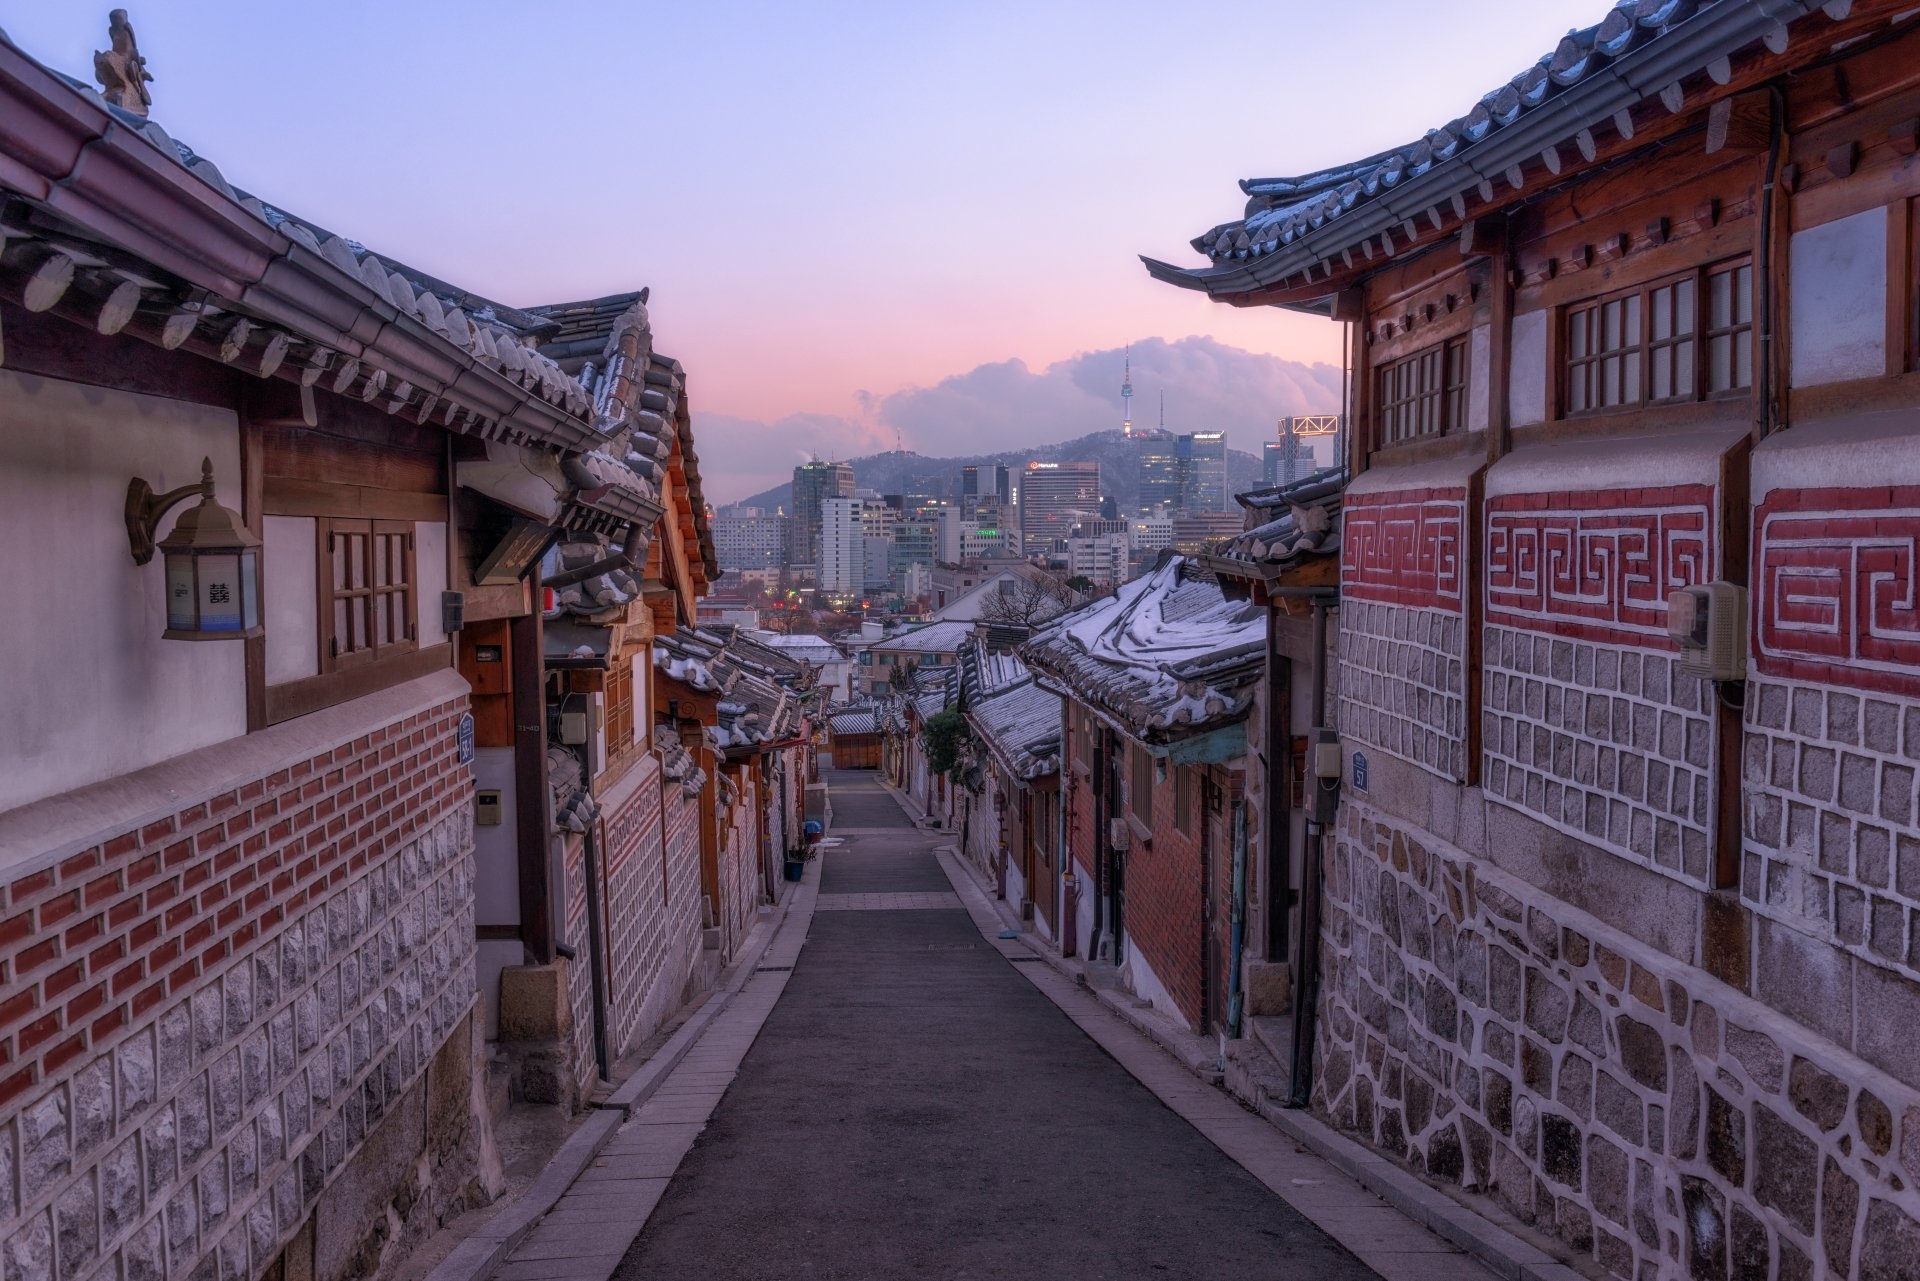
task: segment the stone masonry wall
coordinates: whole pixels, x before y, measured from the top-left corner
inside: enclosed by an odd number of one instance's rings
[[[1757,679],[1750,684],[1745,747],[1746,843],[1742,896],[1753,909],[1911,979],[1920,976],[1920,827],[1915,793],[1920,774],[1920,701],[1793,682]]]
[[[1338,1125],[1433,1177],[1485,1192],[1621,1277],[1909,1277],[1920,1252],[1920,1094],[1773,1010],[1458,850],[1440,845],[1350,797],[1344,804],[1329,867],[1314,1107]]]
[[[397,1232],[421,1233],[487,1195],[474,1175],[485,1119],[469,1112],[443,1129],[456,1150],[422,1148],[425,1125],[406,1131],[380,1125],[390,1111],[421,1106],[418,1085],[438,1055],[459,1080],[443,1096],[470,1102],[474,995],[470,775],[455,759],[455,723],[466,708],[464,696],[389,723],[266,777],[236,779],[231,789],[3,886],[0,907],[0,1254],[8,1281],[95,1276],[132,1281],[257,1275],[336,1193],[366,1208],[321,1251],[321,1281],[364,1275],[388,1257]],[[399,1147],[396,1186],[354,1186],[375,1136]],[[466,1049],[451,1063],[441,1051],[457,1041]]]
[[[1709,834],[1716,786],[1709,684],[1677,673],[1670,654],[1489,625],[1484,640],[1483,715],[1484,784],[1489,795],[1595,845],[1659,871],[1698,885],[1709,875]]]
[[[1415,763],[1449,779],[1465,779],[1466,730],[1464,644],[1467,624],[1461,613],[1357,599],[1342,603],[1339,639],[1342,674],[1339,710],[1344,735]]]

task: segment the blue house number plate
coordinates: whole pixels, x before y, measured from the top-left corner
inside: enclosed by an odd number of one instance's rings
[[[473,761],[475,753],[475,724],[473,715],[469,713],[463,715],[458,723],[456,732],[457,762],[461,764],[468,764]]]
[[[1355,789],[1360,792],[1365,792],[1369,791],[1368,759],[1364,752],[1356,750],[1352,753],[1351,764],[1352,783]]]

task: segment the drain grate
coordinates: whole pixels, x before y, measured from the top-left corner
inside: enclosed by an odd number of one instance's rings
[[[776,965],[772,966],[762,966],[756,967],[755,973],[774,973],[791,972],[795,967],[791,965]]]
[[[1024,963],[1034,963],[1041,962],[1044,958],[1034,955],[1025,955],[1021,956],[1009,956],[1005,958],[1011,963],[1019,964]]]

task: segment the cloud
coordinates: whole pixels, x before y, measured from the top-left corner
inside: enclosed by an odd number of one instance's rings
[[[1036,371],[1018,358],[986,364],[928,386],[877,396],[867,391],[856,392],[857,417],[796,413],[774,423],[696,412],[696,434],[710,500],[727,501],[789,480],[792,467],[806,455],[846,458],[893,449],[896,431],[907,449],[935,457],[986,453],[1056,442],[1119,426],[1123,349],[1082,353]],[[1234,447],[1251,452],[1273,435],[1282,415],[1338,411],[1342,376],[1338,367],[1322,363],[1310,365],[1232,347],[1205,336],[1177,340],[1147,339],[1131,347],[1135,426],[1155,425],[1160,392],[1167,394],[1167,426],[1173,431],[1224,430]]]

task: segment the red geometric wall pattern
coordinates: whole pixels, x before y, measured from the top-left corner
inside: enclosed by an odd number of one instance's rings
[[[1349,496],[1344,502],[1342,540],[1342,594],[1353,598],[1460,613],[1464,607],[1463,575],[1465,559],[1466,490],[1456,487]]]
[[[1774,490],[1755,512],[1755,589],[1753,596],[1756,665],[1764,674],[1920,696],[1920,572],[1920,486]]]
[[[1687,485],[1657,488],[1505,495],[1487,500],[1487,622],[1593,641],[1670,648],[1665,631],[1668,595],[1677,588],[1711,580],[1717,565],[1713,485]]]

